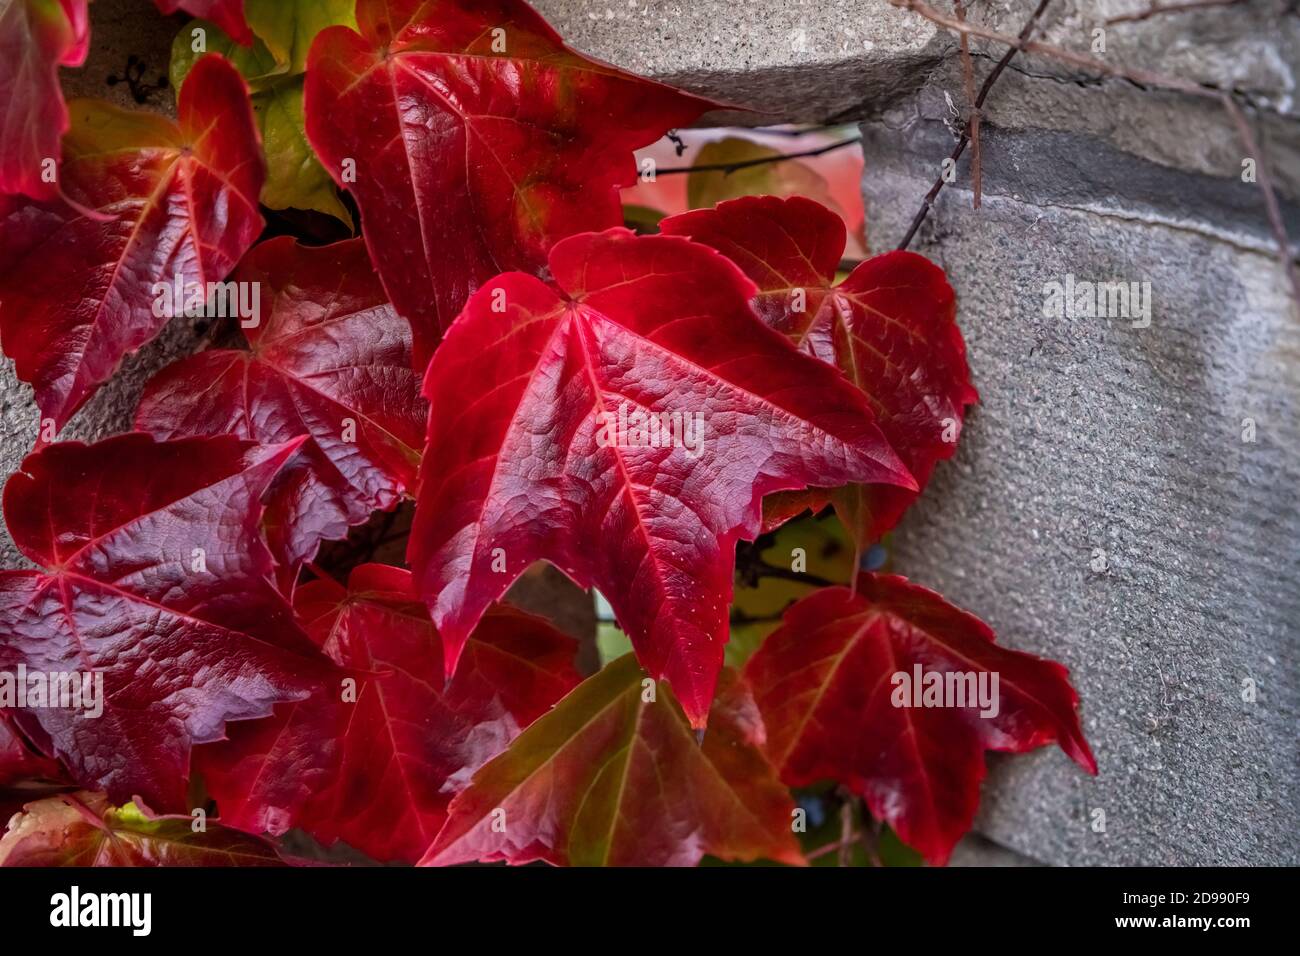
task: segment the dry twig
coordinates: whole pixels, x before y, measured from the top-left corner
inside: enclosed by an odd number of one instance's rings
[[[1288,235],[1277,198],[1268,161],[1256,138],[1244,113],[1230,94],[1224,93],[1220,99],[1235,125],[1248,157],[1253,157],[1256,162],[1257,180],[1263,194],[1269,223],[1278,249],[1279,260],[1291,286],[1291,293],[1296,309],[1300,312],[1300,276],[1297,271]]]
[[[844,837],[840,840],[826,844],[813,850],[808,852],[805,856],[808,861],[814,860],[831,853],[841,851],[845,844]],[[850,834],[848,841],[850,845],[854,841],[860,838],[863,834],[855,832]]]
[[[968,112],[966,128],[969,136],[972,153],[971,167],[973,196],[972,209],[979,209],[981,202],[982,183],[981,166],[980,133],[981,112],[976,100],[973,63],[970,51],[969,37],[963,34],[960,41],[965,92],[968,106]],[[965,21],[965,10],[962,0],[954,0],[954,9],[959,20]]]
[[[1216,7],[1228,7],[1241,4],[1246,0],[1187,0],[1187,2],[1169,3],[1162,3],[1157,0],[1152,0],[1150,6],[1143,10],[1110,18],[1105,22],[1107,26],[1119,23],[1145,20],[1160,14],[1179,13]]]
[[[985,99],[1012,59],[1028,40],[1051,0],[1040,0],[1039,5],[1024,25],[1016,42],[1003,56],[983,83],[974,104],[976,110],[982,109]],[[922,205],[914,217],[906,234],[897,247],[906,250],[929,212],[935,199],[945,183],[944,176],[940,174],[923,200]],[[955,164],[960,158],[970,140],[969,134],[964,131],[949,158]],[[896,0],[889,0],[896,5],[902,5]]]
[[[1143,87],[1153,87],[1216,100],[1225,108],[1234,124],[1247,156],[1255,159],[1259,184],[1263,193],[1268,218],[1278,250],[1279,260],[1287,277],[1296,307],[1300,310],[1300,276],[1295,267],[1290,241],[1285,228],[1267,162],[1245,116],[1229,91],[1142,69],[1124,68],[1090,56],[1027,38],[1024,29],[1018,38],[943,14],[923,0],[888,0],[892,5],[912,11],[938,25],[958,34],[976,36],[1011,47],[1010,54],[1018,50],[1051,58],[1103,75],[1124,80]],[[900,248],[905,248],[942,185],[941,179],[928,195],[921,211]],[[1045,5],[1045,0],[1030,22],[1034,21]]]
[[[813,149],[797,152],[728,163],[721,163],[679,167],[664,168],[656,170],[656,175],[686,174],[694,172],[721,172],[728,174],[747,168],[801,158],[819,156],[841,148],[861,143],[863,137],[857,136],[841,140]]]
[[[842,801],[840,809],[841,829],[838,858],[837,862],[840,867],[852,866],[853,847],[855,842],[854,815],[856,798],[844,787],[839,787],[839,791]]]

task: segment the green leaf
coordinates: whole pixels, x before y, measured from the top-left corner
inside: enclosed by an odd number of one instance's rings
[[[173,90],[178,90],[196,61],[207,53],[218,53],[231,63],[255,92],[285,71],[262,41],[257,40],[252,47],[241,46],[214,24],[203,20],[193,20],[176,35],[172,46],[169,79]]]
[[[627,655],[586,680],[528,728],[508,749],[477,771],[469,787],[452,800],[447,822],[422,862],[434,865],[503,860],[517,865],[541,859],[556,865],[625,865],[694,866],[706,854],[728,861],[769,860],[797,865],[804,862],[792,830],[794,806],[761,751],[762,727],[748,690],[733,670],[723,672],[702,745],[666,683],[648,680],[632,655]]]
[[[246,0],[245,15],[251,29],[274,58],[292,76],[305,72],[307,55],[313,40],[318,32],[330,26],[341,25],[356,29],[355,0]]]
[[[797,160],[782,160],[748,167],[730,172],[718,170],[690,172],[687,183],[688,205],[691,209],[711,207],[720,202],[745,196],[770,194],[780,196],[801,195],[820,200],[829,197],[829,187],[825,179],[808,165]],[[706,144],[699,150],[692,165],[696,167],[738,163],[762,159],[774,159],[783,155],[782,151],[738,137],[730,137]]]
[[[260,200],[271,209],[295,208],[316,210],[335,217],[351,227],[352,217],[339,198],[337,189],[307,141],[304,130],[303,95],[303,78],[299,76],[253,97],[253,107],[260,126],[268,168],[268,174]]]
[[[178,88],[201,53],[195,52],[193,29],[204,29],[206,52],[217,52],[228,58],[250,84],[252,105],[259,127],[268,169],[260,200],[268,208],[314,210],[336,218],[352,228],[353,222],[334,185],[305,138],[303,107],[303,75],[292,75],[292,59],[279,60],[259,34],[252,48],[241,47],[215,26],[203,21],[194,21],[177,35],[173,43],[170,77],[174,90]],[[285,57],[294,57],[308,24],[316,24],[326,8],[338,7],[336,0],[328,0],[321,4],[322,12],[309,19],[293,18],[286,23],[287,15],[272,17],[277,34],[270,42],[280,45]],[[292,0],[281,5],[292,10],[307,4]],[[258,23],[253,21],[251,4],[248,9],[251,27],[258,33]]]
[[[658,234],[660,221],[665,217],[665,213],[649,207],[633,204],[625,204],[623,208],[625,226],[637,233],[643,235]]]
[[[631,640],[618,624],[611,606],[606,598],[597,590],[593,592],[595,601],[597,622],[596,643],[601,666],[603,667],[633,651]]]
[[[777,530],[772,544],[759,554],[765,564],[793,572],[800,568],[811,577],[848,584],[853,570],[854,548],[842,524],[832,514],[822,518],[809,516],[788,522]],[[760,576],[755,585],[738,578],[734,593],[730,638],[726,648],[726,662],[732,666],[742,666],[780,622],[780,616],[785,609],[821,586],[815,581],[804,582],[784,577]]]
[[[63,794],[29,803],[11,819],[0,843],[0,867],[49,867],[274,866],[286,866],[271,844],[256,836],[221,825],[219,821],[196,821],[193,816],[146,817],[132,802],[115,809],[101,793]]]

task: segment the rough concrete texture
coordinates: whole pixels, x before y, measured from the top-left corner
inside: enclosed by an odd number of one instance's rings
[[[984,207],[973,212],[965,162],[914,246],[943,264],[959,294],[959,315],[982,397],[954,461],[944,466],[896,537],[896,567],[987,619],[1005,644],[1062,660],[1071,668],[1102,773],[1090,780],[1053,751],[994,761],[977,827],[989,838],[1046,862],[1078,864],[1300,863],[1300,793],[1296,757],[1300,680],[1294,661],[1300,649],[1300,517],[1294,492],[1300,477],[1300,325],[1290,311],[1256,187],[1239,181],[1239,158],[1207,175],[1198,144],[1182,145],[1177,121],[1188,100],[1144,93],[1125,120],[1146,129],[1126,150],[1123,127],[1099,128],[1112,91],[1071,85],[1068,111],[1059,82],[1020,74],[1003,90],[1014,102],[984,129]],[[880,250],[897,243],[953,142],[944,90],[960,103],[959,76],[950,66],[937,72],[917,95],[887,112],[897,122],[864,124],[870,240]],[[1131,321],[1046,317],[1044,286],[1069,274],[1082,279],[1151,282],[1151,327],[1136,329]],[[1296,181],[1295,128],[1270,143],[1274,165]],[[1016,94],[1049,83],[1037,97],[1047,119],[1041,121]],[[1159,149],[1143,148],[1160,125],[1167,131]],[[1260,688],[1255,703],[1241,698],[1247,678]],[[1242,440],[1247,418],[1255,421],[1255,442]],[[1105,812],[1105,833],[1093,831],[1096,810]],[[1292,205],[1286,213],[1295,235],[1300,217]]]
[[[617,0],[537,0],[535,5],[577,49],[631,71],[666,80],[715,98],[759,111],[750,122],[771,118],[794,121],[857,117],[862,103],[891,101],[918,84],[941,57],[935,29],[879,0]]]
[[[970,833],[957,844],[949,861],[949,866],[958,867],[1011,866],[1035,866],[1041,863],[1002,846],[976,833]]]
[[[1296,734],[1300,613],[1297,423],[1300,324],[1289,318],[1256,187],[1240,182],[1242,149],[1219,107],[1210,101],[1094,79],[1042,57],[1021,57],[985,105],[985,208],[971,212],[966,166],[945,193],[916,246],[950,270],[983,404],[972,415],[957,459],[940,467],[930,490],[897,537],[896,567],[988,619],[1006,644],[1058,658],[1072,668],[1102,775],[1088,779],[1054,750],[994,762],[977,828],[988,838],[967,840],[957,858],[967,862],[1024,862],[1004,847],[1046,863],[1300,863]],[[753,108],[748,122],[865,120],[869,232],[875,249],[894,245],[952,144],[963,97],[954,38],[881,0],[537,0],[537,5],[577,47],[616,64]],[[1300,197],[1300,128],[1294,87],[1300,55],[1300,16],[1282,14],[1279,0],[1108,27],[1104,59],[1167,72],[1233,91],[1256,108],[1253,118],[1288,196]],[[91,63],[65,75],[73,92],[126,100],[127,87],[103,85],[131,52],[145,58],[147,80],[157,79],[179,20],[161,21],[146,0],[96,0]],[[1149,329],[1101,319],[1060,320],[1043,317],[1043,285],[1071,273],[1082,279],[1150,281],[1155,306]],[[141,386],[154,369],[195,347],[196,331],[176,325],[139,355],[74,419],[65,436],[94,438],[125,427]],[[1084,52],[1107,17],[1145,7],[1145,0],[1058,0],[1044,19],[1046,39]],[[6,362],[0,368],[0,460],[11,473],[35,436],[36,408]],[[975,0],[972,17],[1014,34],[1034,4],[1028,0]],[[977,40],[974,47],[981,77],[1002,48]],[[1254,704],[1240,697],[1246,677],[1260,687]],[[1245,418],[1256,420],[1256,442],[1241,441]],[[1106,813],[1105,833],[1092,830],[1094,809]],[[0,567],[18,560],[3,538]],[[149,104],[166,110],[166,92]]]
[[[1300,861],[1295,740],[1300,686],[1293,660],[1300,649],[1296,503],[1300,336],[1269,258],[1196,233],[1001,198],[991,169],[989,191],[979,214],[957,190],[938,209],[936,241],[921,248],[944,266],[960,296],[959,312],[981,396],[956,459],[942,468],[896,539],[895,566],[988,620],[1005,644],[1066,662],[1084,702],[1085,727],[1102,769],[1094,781],[1053,751],[999,762],[986,789],[980,829],[1000,842],[1053,863],[1247,863]],[[1154,305],[1149,329],[1114,320],[1044,318],[1044,284],[1069,274],[1082,278],[1150,281]],[[916,196],[925,186],[912,171],[877,172],[871,185],[872,205]],[[1259,683],[1259,700],[1249,705],[1240,697],[1246,677]],[[1107,813],[1104,835],[1089,829],[1096,807]],[[1242,442],[1246,418],[1255,419],[1257,443]]]
[[[535,4],[577,48],[611,63],[752,108],[750,120],[821,121],[873,117],[897,105],[904,94],[920,88],[936,66],[956,67],[957,42],[952,34],[880,0],[539,0]],[[1105,27],[1108,18],[1143,8],[1147,0],[1053,0],[1038,38],[1093,55],[1121,67],[1141,67],[1236,91],[1272,113],[1296,116],[1296,50],[1300,45],[1300,17],[1279,15],[1280,0],[1260,0],[1229,10],[1211,10]],[[1120,80],[1096,80],[1075,69],[1041,57],[1025,57],[1015,69],[1052,82],[1025,86],[988,104],[995,109],[1025,109],[1042,123],[1076,129],[1081,120],[1070,108],[1047,114],[1022,95],[1034,89],[1033,97],[1071,95],[1074,89],[1103,88],[1111,95],[1092,121],[1147,149],[1169,140],[1161,134],[1176,118],[1186,135],[1180,153],[1204,153],[1232,136],[1221,123],[1192,119],[1215,110],[1206,104],[1182,118],[1150,109],[1149,93]],[[1016,34],[1036,3],[1025,0],[984,0],[969,5],[979,22],[1010,36]],[[1006,47],[977,38],[972,43],[982,73]],[[1092,54],[1095,29],[1105,29],[1105,51]],[[1129,122],[1136,109],[1142,122]]]

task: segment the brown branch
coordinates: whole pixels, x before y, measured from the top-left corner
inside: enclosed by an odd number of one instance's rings
[[[835,142],[818,148],[792,153],[728,163],[721,163],[659,169],[655,171],[655,176],[698,172],[721,172],[728,174],[747,168],[801,158],[817,156],[848,146],[862,142],[862,137],[857,136]]]
[[[758,578],[773,578],[811,585],[817,587],[843,587],[845,583],[834,581],[824,577],[804,572],[800,572],[762,562],[755,566],[754,572]]]
[[[774,578],[793,581],[818,587],[840,587],[844,584],[818,575],[771,564],[764,559],[761,552],[756,544],[742,541],[737,544],[734,564],[736,576],[749,587],[755,587],[762,578]]]
[[[805,857],[809,862],[834,852],[840,851],[846,842],[850,845],[862,835],[861,833],[851,833],[848,842],[842,839],[838,841],[827,844],[808,852]]]
[[[1012,47],[1009,53],[1018,50],[1051,58],[1091,71],[1146,87],[1152,87],[1217,100],[1229,113],[1248,156],[1256,160],[1259,184],[1263,193],[1269,221],[1296,307],[1300,310],[1300,276],[1294,266],[1290,243],[1265,159],[1244,115],[1229,91],[1141,69],[1126,69],[1089,56],[1041,42],[1028,40],[1023,29],[1018,38],[968,22],[944,15],[923,0],[888,0],[892,5],[914,12],[936,24],[958,34],[976,36]],[[926,198],[926,203],[900,248],[905,248],[942,184],[942,177]]]
[[[1257,180],[1263,194],[1269,223],[1277,248],[1279,261],[1290,284],[1293,303],[1300,317],[1300,276],[1297,271],[1288,235],[1277,198],[1268,162],[1251,128],[1249,121],[1231,95],[1224,93],[1221,100],[1237,128],[1239,136],[1245,148],[1247,156],[1255,159]]]
[[[860,841],[870,864],[875,867],[880,867],[884,865],[881,859],[879,851],[879,843],[883,828],[882,821],[871,817],[869,826],[864,828],[860,835]]]
[[[968,108],[966,128],[969,136],[972,153],[971,166],[973,197],[972,208],[978,210],[981,204],[982,179],[981,170],[980,130],[981,114],[976,102],[973,62],[970,51],[969,37],[963,34],[960,40],[964,85]],[[954,10],[959,20],[966,21],[963,0],[954,0]]]
[[[810,862],[832,853],[838,853],[840,857],[839,865],[849,865],[843,861],[846,853],[851,854],[852,847],[856,844],[861,845],[871,866],[880,867],[884,865],[878,852],[879,839],[883,828],[881,822],[872,818],[867,826],[854,830],[851,825],[851,812],[849,816],[850,825],[846,827],[845,822],[844,808],[854,806],[858,798],[851,795],[841,806],[841,828],[840,839],[816,848],[805,854],[805,858]]]
[[[1090,56],[1043,42],[1017,38],[970,22],[964,22],[945,15],[923,0],[887,0],[890,4],[916,13],[936,24],[958,34],[967,34],[994,42],[1012,46],[1021,51],[1056,59],[1078,67],[1142,86],[1149,86],[1209,98],[1218,99],[1222,91],[1215,87],[1141,69],[1127,69]]]
[[[196,322],[194,328],[199,337],[192,349],[193,353],[217,347],[218,342],[234,338],[235,324],[232,316],[214,316],[207,319],[206,327],[202,322]]]
[[[1050,0],[1040,0],[1039,5],[1023,26],[1016,44],[1006,51],[993,70],[985,80],[975,101],[975,109],[982,109],[984,102],[992,88],[1016,54],[1028,40]],[[921,207],[914,217],[905,236],[896,248],[902,250],[908,247],[920,226],[927,216],[938,194],[946,183],[941,172],[924,198]],[[960,159],[970,138],[967,132],[963,132],[949,158],[955,164]],[[899,0],[889,0],[897,6]]]
[[[840,787],[840,794],[843,801],[840,808],[841,834],[837,864],[841,867],[852,866],[852,852],[854,841],[854,820],[855,798],[846,788]]]
[[[1105,21],[1105,25],[1109,26],[1118,23],[1142,21],[1161,14],[1189,12],[1193,10],[1217,7],[1228,7],[1241,4],[1245,0],[1191,0],[1184,2],[1166,4],[1154,0],[1147,9],[1130,14],[1126,14],[1110,18]]]

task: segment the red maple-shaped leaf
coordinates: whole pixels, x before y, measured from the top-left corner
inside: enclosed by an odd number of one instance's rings
[[[103,794],[81,793],[56,796],[29,803],[11,822],[0,842],[0,867],[86,867],[287,866],[264,839],[210,822],[203,830],[195,831],[191,816],[149,817],[134,806],[113,807]]]
[[[355,694],[345,701],[338,690],[311,700],[279,706],[273,718],[231,727],[230,740],[196,750],[196,761],[223,821],[253,832],[279,833],[296,826],[327,844],[340,840],[380,861],[416,862],[441,828],[451,797],[468,783],[470,776],[580,681],[573,664],[576,643],[541,619],[502,605],[487,613],[469,640],[455,678],[445,687],[440,641],[404,570],[380,565],[364,565],[353,570],[347,589],[325,579],[304,584],[295,592],[295,607],[312,637],[337,664],[360,676]]]
[[[833,282],[846,242],[844,223],[833,211],[806,198],[745,197],[666,219],[660,224],[663,233],[685,236],[714,247],[734,261],[759,288],[755,304],[765,321],[811,354],[839,367],[869,398],[880,429],[923,489],[937,461],[953,456],[967,405],[979,400],[971,381],[962,337],[955,321],[955,298],[942,270],[920,255],[894,251],[864,261],[838,286]],[[811,506],[815,511],[831,500],[861,548],[894,527],[919,490],[878,484],[774,496],[767,504],[768,524],[776,524]]]
[[[251,46],[254,41],[254,36],[246,21],[244,11],[244,0],[155,0],[158,9],[165,14],[172,14],[180,10],[194,17],[206,20],[214,24],[234,40],[244,46]]]
[[[801,352],[758,320],[747,303],[755,288],[731,263],[707,247],[674,237],[638,237],[623,228],[565,239],[554,247],[548,263],[558,290],[529,275],[511,272],[492,281],[473,296],[429,366],[424,389],[432,407],[409,557],[444,642],[449,674],[481,613],[535,560],[550,560],[583,587],[596,586],[608,598],[647,671],[669,680],[693,725],[703,727],[727,638],[735,542],[758,534],[761,496],[777,490],[854,481],[912,482],[874,424],[866,398],[832,368]],[[492,370],[491,388],[483,389],[484,368]]]
[[[750,693],[732,670],[724,672],[707,734],[701,744],[670,690],[647,681],[632,655],[626,655],[590,677],[475,775],[472,784],[452,801],[448,821],[422,861],[423,865],[447,865],[476,861],[504,861],[517,865],[540,860],[556,865],[695,866],[705,854],[732,861],[772,860],[800,866],[804,861],[792,829],[794,805],[762,753],[763,725]]]
[[[749,660],[745,670],[767,727],[767,752],[792,788],[831,778],[864,797],[871,811],[934,864],[943,864],[974,818],[985,768],[984,750],[1023,752],[1054,741],[1082,768],[1094,774],[1097,766],[1077,719],[1077,696],[1062,665],[995,645],[993,632],[977,618],[947,603],[942,597],[899,576],[861,574],[855,592],[839,587],[820,590],[789,608],[782,624]]]
[[[328,172],[357,199],[373,260],[398,311],[413,322],[417,367],[422,369],[444,331],[477,287],[504,270],[540,271],[550,245],[560,237],[622,224],[619,189],[635,181],[634,150],[691,121],[713,104],[619,71],[567,49],[553,29],[522,0],[359,0],[356,11],[359,33],[342,26],[321,31],[311,48],[305,90],[306,131]]]
[[[33,384],[42,415],[59,428],[112,373],[123,358],[153,338],[173,314],[184,308],[162,292],[179,282],[185,297],[223,278],[256,238],[263,224],[256,202],[265,172],[245,82],[227,61],[212,53],[198,62],[178,94],[178,124],[156,114],[124,111],[97,101],[79,100],[71,102],[72,128],[63,141],[62,193],[70,200],[12,202],[0,224],[0,345],[14,361],[19,379]]]
[[[0,194],[20,193],[47,200],[58,194],[57,181],[47,173],[58,166],[61,136],[68,128],[69,118],[59,83],[58,66],[79,66],[85,61],[89,38],[87,0],[12,0],[0,7]]]
[[[61,758],[80,786],[104,790],[119,804],[140,796],[154,810],[183,809],[191,743],[221,739],[226,721],[265,716],[277,702],[304,698],[330,671],[269,580],[273,561],[258,536],[259,498],[297,444],[262,448],[227,437],[160,443],[135,432],[93,444],[60,443],[29,455],[4,489],[4,519],[19,550],[46,570],[0,571],[0,673],[26,673],[27,697],[12,713],[25,733],[47,753]],[[49,689],[61,674],[69,678],[56,707]]]
[[[365,522],[376,509],[392,509],[415,480],[426,415],[417,375],[411,367],[410,326],[391,309],[360,239],[314,248],[301,246],[288,236],[261,243],[243,260],[232,278],[260,301],[259,321],[241,320],[250,350],[209,350],[169,366],[149,383],[136,414],[136,427],[160,438],[229,434],[271,445],[305,435],[311,438],[278,477],[269,499],[266,525],[273,551],[288,570],[313,557],[321,541],[343,538],[350,527]]]

